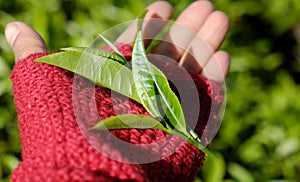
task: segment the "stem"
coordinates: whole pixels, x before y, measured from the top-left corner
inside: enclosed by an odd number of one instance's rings
[[[173,134],[181,138],[194,146],[203,152],[207,155],[211,157],[213,158],[211,159],[219,160],[219,159],[214,153],[204,146],[197,140],[192,137],[192,135],[191,135],[187,132],[182,133],[174,129],[171,132],[171,134]],[[198,138],[200,141],[199,137]]]
[[[187,124],[187,128],[190,134],[193,138],[193,139],[197,140],[200,144],[201,142],[201,140],[197,133],[188,125]]]

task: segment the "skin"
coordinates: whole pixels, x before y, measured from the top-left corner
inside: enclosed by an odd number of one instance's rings
[[[194,2],[183,11],[176,20],[176,22],[170,29],[159,45],[154,49],[152,53],[167,56],[172,59],[176,60],[190,71],[203,75],[210,79],[223,82],[228,72],[230,64],[230,56],[224,51],[218,50],[224,39],[229,27],[229,18],[222,12],[215,10],[213,4],[206,0],[201,0]],[[5,35],[8,42],[11,46],[13,50],[16,62],[21,60],[30,54],[38,52],[47,52],[46,46],[44,41],[36,31],[26,24],[22,22],[10,22],[5,29]],[[173,10],[172,6],[168,2],[158,1],[151,4],[147,7],[148,11],[144,19],[159,18],[164,22],[171,18]],[[120,35],[116,42],[125,43],[132,41],[136,30],[135,25],[132,25]],[[154,37],[162,28],[164,23],[152,26],[151,31],[147,32],[147,28],[143,33],[144,37]],[[144,26],[150,26],[153,21],[145,21]],[[170,44],[170,42],[174,44],[181,44],[180,48]],[[145,45],[147,46],[149,42],[145,39]],[[192,56],[187,52],[193,52]],[[186,30],[190,31],[183,31],[182,26]]]

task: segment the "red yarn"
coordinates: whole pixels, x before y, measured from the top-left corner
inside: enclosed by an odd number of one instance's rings
[[[96,87],[84,78],[76,79],[76,86],[72,85],[75,76],[70,72],[51,65],[33,62],[36,58],[46,55],[41,53],[37,53],[29,56],[15,65],[11,78],[12,79],[19,124],[22,147],[22,161],[12,174],[12,181],[86,181],[193,181],[195,175],[204,161],[204,154],[193,146],[185,142],[170,156],[155,162],[144,164],[129,164],[111,159],[101,154],[86,140],[77,124],[76,120],[81,119],[85,121],[84,125],[91,126],[101,119],[123,113],[148,114],[138,103],[121,96],[111,98],[111,92],[108,88]],[[211,102],[220,104],[222,100],[222,89],[217,84],[199,76],[193,76],[197,85],[201,102],[199,121],[196,129],[199,134],[203,132],[210,110]],[[169,135],[161,131],[149,129],[144,130],[130,129],[113,130],[112,134],[125,141],[137,144],[147,144],[159,141]],[[167,152],[171,146],[183,142],[175,136],[166,147],[153,148],[152,152]],[[101,142],[97,144],[102,148],[109,151],[112,155],[122,157],[122,153],[111,145]],[[72,94],[74,90],[79,94],[76,100],[72,100]],[[96,101],[96,108],[90,105],[92,100]],[[78,111],[82,113],[79,118],[73,113]],[[123,51],[121,46],[122,51],[128,53],[128,46]],[[171,68],[166,64],[165,68]],[[212,86],[214,91],[211,91]]]

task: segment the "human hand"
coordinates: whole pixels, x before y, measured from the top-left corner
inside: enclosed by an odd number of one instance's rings
[[[18,110],[22,144],[22,156],[23,160],[12,176],[14,180],[25,179],[31,180],[38,179],[57,179],[62,180],[60,175],[64,175],[65,179],[74,180],[95,180],[134,179],[138,180],[145,179],[162,180],[166,179],[191,180],[196,173],[199,166],[203,161],[203,155],[189,145],[185,145],[173,155],[160,161],[142,165],[132,165],[118,162],[103,156],[88,144],[80,132],[73,116],[68,108],[72,105],[71,95],[72,89],[69,78],[58,69],[45,65],[41,67],[28,61],[24,65],[20,65],[13,74],[13,79],[15,94],[15,99]],[[213,55],[209,55],[192,58],[186,57],[184,53],[188,47],[197,47],[197,42],[192,46],[187,45],[195,35],[191,34],[178,34],[177,27],[172,28],[167,37],[171,42],[178,41],[183,49],[172,47],[163,43],[153,50],[153,53],[165,55],[177,60],[183,57],[183,65],[195,72],[205,75],[209,78],[221,81],[227,73],[229,65],[229,57],[225,52],[217,51],[226,33],[228,26],[228,20],[223,13],[213,11],[213,5],[207,1],[197,1],[187,8],[180,16],[177,21],[184,24],[198,34],[211,47]],[[38,52],[47,53],[45,44],[41,37],[29,26],[20,22],[14,22],[7,25],[5,32],[7,39],[14,51],[16,61],[24,60],[28,55]],[[165,2],[156,2],[148,7],[149,11],[145,18],[153,18],[170,19],[172,12],[172,7]],[[134,37],[135,29],[129,28],[116,40],[121,43],[127,43],[127,38]],[[162,28],[158,26],[149,33],[154,35]],[[153,175],[156,168],[160,168],[160,174]],[[194,66],[197,60],[204,61],[198,66]],[[184,40],[178,40],[173,37],[185,37]],[[34,97],[32,98],[27,96],[28,91]],[[222,71],[214,71],[219,69],[219,64]],[[51,107],[58,103],[58,107]],[[172,179],[170,174],[175,174]],[[45,75],[51,75],[45,79]],[[199,52],[203,51],[202,47]],[[210,58],[214,55],[214,59]]]

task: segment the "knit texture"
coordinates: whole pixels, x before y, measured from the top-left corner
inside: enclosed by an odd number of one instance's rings
[[[123,96],[114,93],[112,98],[112,93],[109,89],[94,85],[93,83],[66,70],[46,64],[33,62],[36,58],[46,55],[41,53],[35,53],[20,61],[16,64],[11,75],[14,92],[14,99],[18,115],[20,135],[22,146],[22,161],[12,173],[12,181],[32,182],[39,181],[129,181],[193,181],[195,175],[204,161],[204,154],[193,146],[176,137],[172,137],[169,143],[164,145],[153,145],[150,152],[155,154],[168,153],[169,148],[180,144],[179,148],[169,156],[158,161],[144,164],[131,164],[111,159],[95,149],[94,145],[107,151],[113,156],[121,159],[125,157],[113,144],[105,143],[105,138],[110,136],[102,136],[100,132],[93,134],[88,142],[78,126],[91,127],[100,120],[114,115],[128,113],[149,115],[141,105]],[[218,109],[211,110],[211,104],[221,105],[223,98],[223,90],[218,84],[200,76],[193,75],[199,94],[200,107],[197,111],[198,115],[198,123],[196,129],[199,135],[203,134],[209,115],[217,116]],[[160,141],[169,135],[159,130],[149,129],[125,129],[121,130],[111,130],[112,134],[122,140],[134,144],[148,144]],[[158,62],[163,71],[168,75],[174,74],[177,66],[162,62]],[[131,46],[121,45],[119,48],[129,61],[131,53]],[[184,108],[186,116],[195,112],[192,108]],[[175,74],[178,80],[183,80],[182,84],[186,84],[180,74]],[[72,84],[76,76],[76,85]],[[71,97],[76,92],[76,99]],[[215,126],[208,127],[213,130]],[[95,107],[90,103],[95,103]],[[83,123],[75,122],[79,120]]]

